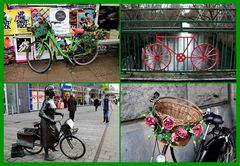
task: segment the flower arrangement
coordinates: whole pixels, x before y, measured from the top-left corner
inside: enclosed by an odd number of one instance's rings
[[[160,119],[160,118],[156,116],[156,115],[152,109],[151,108],[149,112],[145,114],[144,113],[145,119],[145,124],[150,127],[152,128],[154,134],[158,139],[159,140],[165,143],[167,143],[171,145],[182,146],[186,145],[192,136],[195,136],[194,143],[195,145],[197,141],[201,139],[201,137],[203,130],[203,121],[201,121],[197,124],[193,125],[190,123],[191,119],[189,119],[189,123],[187,125],[181,126],[176,125],[173,117],[167,115]],[[184,142],[186,143],[181,143]]]

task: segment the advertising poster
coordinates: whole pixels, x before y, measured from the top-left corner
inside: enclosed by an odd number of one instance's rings
[[[69,16],[69,9],[67,9],[51,8],[50,11],[50,22],[59,22],[61,23],[53,24],[52,23],[52,27],[55,32],[55,34],[65,34],[69,33],[70,29]]]
[[[30,25],[31,27],[31,14],[30,9],[17,9],[17,12],[14,20],[16,27],[17,30],[16,34],[30,33],[27,30],[27,26]]]
[[[78,12],[78,28],[81,28],[83,23],[86,23],[86,15],[84,14],[89,13],[90,18],[93,23],[94,23],[94,19],[95,13],[94,9],[85,9],[85,11],[83,12]]]
[[[16,25],[14,21],[17,11],[18,10],[4,10],[4,35],[11,35],[16,34]]]
[[[39,18],[43,18],[47,21],[49,21],[50,17],[49,19],[49,8],[32,8],[31,11],[32,23],[33,25],[37,22]]]
[[[16,57],[16,61],[17,63],[21,62],[25,62],[26,60],[26,55],[27,49],[29,46],[33,41],[33,37],[22,36],[20,37],[16,37],[14,43],[16,44],[13,44],[17,47],[15,47]]]

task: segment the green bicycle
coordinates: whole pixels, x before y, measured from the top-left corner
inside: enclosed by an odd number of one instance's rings
[[[36,37],[36,41],[32,42],[27,49],[26,56],[29,67],[34,71],[38,73],[43,73],[47,71],[51,66],[52,62],[57,55],[61,55],[65,59],[66,59],[74,65],[85,65],[89,64],[95,60],[98,54],[98,47],[97,47],[99,39],[103,38],[103,31],[97,29],[96,26],[87,27],[86,25],[83,29],[73,28],[74,34],[73,39],[70,44],[63,48],[56,39],[54,35],[54,32],[52,28],[52,24],[58,24],[62,22],[52,22],[50,23],[46,21],[38,24],[30,29]],[[53,49],[55,46],[55,52]]]

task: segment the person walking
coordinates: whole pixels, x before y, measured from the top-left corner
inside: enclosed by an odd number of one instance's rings
[[[109,112],[109,99],[108,95],[105,95],[105,96],[102,103],[103,103],[103,115],[104,119],[103,122],[109,123],[109,116],[108,118],[109,114],[108,116]]]
[[[64,108],[67,108],[67,96],[64,96],[63,102],[64,104]]]
[[[74,95],[70,95],[70,97],[67,102],[69,114],[69,118],[73,120],[74,122],[75,112],[77,107],[77,103],[74,97],[72,96]]]
[[[96,97],[94,100],[95,111],[97,111],[97,109],[99,105],[99,99]]]

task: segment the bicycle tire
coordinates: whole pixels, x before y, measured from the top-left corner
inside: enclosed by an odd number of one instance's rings
[[[153,71],[162,71],[166,69],[170,65],[172,57],[171,53],[169,49],[163,45],[159,43],[154,43],[149,45],[145,48],[143,53],[142,56],[143,63],[144,63],[146,67]]]
[[[41,142],[37,143],[36,142],[35,140],[34,144],[37,144],[33,146],[33,148],[29,148],[25,147],[24,148],[27,152],[33,155],[37,154],[41,152],[43,148],[40,144],[40,143]],[[37,149],[36,151],[36,147],[39,147],[41,149]]]
[[[31,69],[35,72],[39,73],[43,73],[47,71],[51,66],[52,63],[51,52],[47,44],[40,41],[36,41],[32,42],[27,50],[27,51],[26,55],[28,64]],[[37,60],[33,60],[33,56],[35,56],[36,55],[32,54],[38,51],[34,49],[36,48],[42,45],[43,43],[43,48],[44,50],[39,53],[42,54],[37,56],[41,57]],[[44,59],[42,59],[40,58],[44,56]],[[38,57],[34,57],[36,58]]]
[[[80,158],[83,157],[86,151],[85,144],[78,138],[74,136],[68,136],[66,137],[65,137],[61,140],[60,145],[60,149],[64,155],[70,159],[71,159],[75,160]],[[73,152],[73,156],[72,156],[66,153],[68,153],[71,151],[68,149],[64,149],[66,148],[71,148],[73,151],[73,149],[82,151],[79,153],[81,154],[79,154],[75,152]],[[77,146],[72,144],[73,140],[78,141],[76,142],[80,144],[78,145]],[[67,145],[66,147],[63,145],[66,141]]]
[[[205,43],[203,43],[198,45],[193,49],[193,50],[190,57],[191,62],[193,66],[194,67],[198,70],[205,71],[211,70],[215,68],[218,62],[219,57],[218,56],[218,51],[213,45]]]
[[[92,49],[91,53],[84,55],[80,55],[85,53],[81,53],[73,55],[73,59],[76,64],[79,65],[87,65],[93,62],[96,58],[98,54],[98,49],[97,45]]]

